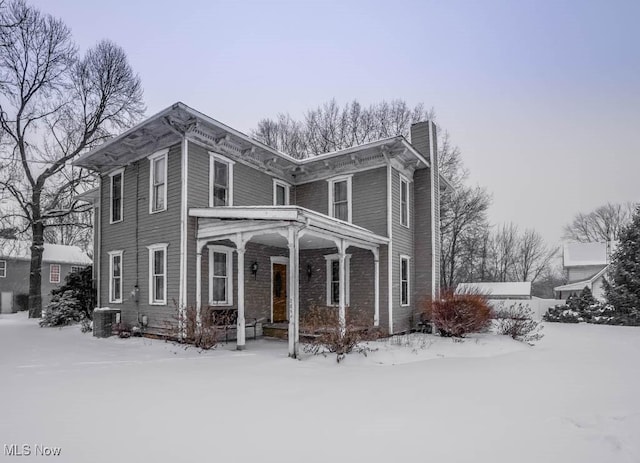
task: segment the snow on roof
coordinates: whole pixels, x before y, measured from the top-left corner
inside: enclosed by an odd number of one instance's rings
[[[82,249],[76,246],[52,244],[44,243],[43,261],[48,262],[63,263],[83,265],[89,265],[93,262]],[[21,260],[31,260],[31,255],[30,247],[32,242],[19,240],[6,240],[4,239],[0,241],[0,257]]]
[[[468,292],[478,292],[482,294],[496,296],[531,296],[531,282],[478,282],[476,283],[461,283],[457,285],[456,292],[457,294]]]
[[[581,243],[573,242],[564,244],[563,255],[564,267],[602,265],[607,265],[607,243],[603,242],[599,242]]]

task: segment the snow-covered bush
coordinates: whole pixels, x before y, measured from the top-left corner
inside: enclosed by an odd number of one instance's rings
[[[565,305],[559,305],[549,309],[543,318],[546,321],[552,322],[571,323],[586,322],[586,323],[620,325],[633,324],[633,320],[624,318],[626,314],[616,311],[614,307],[610,305],[606,305],[594,298],[589,288],[585,287],[579,296],[573,295],[568,297]]]
[[[91,319],[93,314],[93,310],[95,306],[95,290],[93,286],[92,275],[92,267],[88,266],[79,271],[69,273],[65,278],[65,283],[61,286],[52,290],[51,293],[53,297],[57,296],[61,296],[66,293],[70,293],[77,302],[76,307],[81,311],[83,315],[82,319],[86,318]]]
[[[39,323],[41,327],[47,327],[64,326],[79,322],[86,317],[85,313],[79,301],[74,295],[74,291],[66,291],[53,296],[51,301],[43,312],[43,316]]]
[[[516,303],[505,308],[501,308],[496,315],[496,330],[498,334],[511,336],[513,339],[531,344],[539,340],[544,336],[541,332],[542,328],[539,322],[533,319],[531,310],[527,305],[520,303]]]
[[[314,355],[326,353],[335,353],[337,362],[341,361],[348,353],[355,352],[365,355],[372,349],[362,343],[370,341],[380,338],[380,331],[373,327],[370,318],[352,308],[346,308],[346,320],[344,329],[341,325],[337,308],[330,307],[313,307],[307,311],[301,319],[300,327],[301,337],[305,342],[303,350]]]
[[[469,293],[461,294],[457,294],[450,290],[442,293],[440,297],[427,303],[425,309],[425,318],[433,323],[441,336],[448,337],[463,337],[468,333],[484,331],[490,326],[493,312],[488,303],[485,295]]]

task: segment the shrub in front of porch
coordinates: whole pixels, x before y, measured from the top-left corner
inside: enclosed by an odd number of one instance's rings
[[[344,328],[340,322],[339,312],[337,307],[313,307],[301,318],[300,329],[300,335],[305,345],[303,351],[314,354],[335,353],[337,362],[341,361],[348,353],[357,352],[365,355],[372,350],[362,343],[378,339],[382,333],[372,325],[370,318],[361,312],[350,308],[346,308],[346,319]]]
[[[485,295],[471,293],[457,294],[450,290],[443,292],[438,299],[428,301],[425,305],[425,318],[433,323],[442,337],[463,337],[468,333],[485,331],[490,327],[493,313]]]
[[[224,332],[222,328],[235,322],[230,315],[220,315],[206,308],[202,308],[200,324],[198,321],[197,311],[195,307],[188,307],[181,311],[176,305],[176,314],[173,322],[167,328],[170,337],[184,343],[192,344],[196,347],[206,350],[214,348],[218,345]]]

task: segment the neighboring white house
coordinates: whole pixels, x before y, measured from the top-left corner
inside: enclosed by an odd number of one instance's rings
[[[579,295],[582,290],[587,286],[592,292],[593,296],[597,299],[603,300],[604,296],[603,281],[606,274],[612,250],[615,245],[603,242],[594,242],[592,243],[566,243],[563,248],[563,263],[568,283],[554,288],[555,293],[557,298],[564,299],[572,295]]]
[[[488,296],[488,299],[496,299],[500,300],[509,299],[531,299],[531,282],[478,282],[476,283],[459,283],[456,289],[456,294],[471,293],[480,293]]]

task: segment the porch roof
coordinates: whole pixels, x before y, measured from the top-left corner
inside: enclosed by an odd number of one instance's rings
[[[367,245],[375,247],[390,242],[389,238],[377,234],[367,229],[326,215],[309,209],[297,206],[231,206],[227,207],[195,208],[189,209],[189,216],[199,218],[198,239],[202,239],[215,236],[230,235],[241,232],[248,232],[256,234],[278,228],[286,227],[295,223],[299,224],[309,231],[318,233],[328,237],[347,239],[357,246]]]

